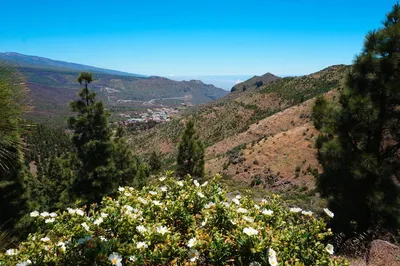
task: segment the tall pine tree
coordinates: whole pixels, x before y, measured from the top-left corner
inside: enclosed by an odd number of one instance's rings
[[[177,166],[176,171],[178,176],[182,177],[189,174],[193,177],[201,178],[204,177],[204,146],[202,142],[198,138],[195,130],[193,121],[189,121],[181,137],[181,141],[178,146]]]
[[[124,133],[122,128],[118,128],[114,136],[109,126],[108,119],[109,114],[105,109],[103,102],[95,100],[95,93],[89,90],[88,86],[94,80],[90,73],[82,72],[78,78],[78,81],[83,87],[79,93],[80,99],[71,103],[72,110],[78,114],[74,117],[70,117],[68,121],[69,128],[73,130],[73,135],[72,140],[76,149],[76,154],[71,154],[67,157],[70,166],[68,171],[64,171],[66,176],[73,179],[70,185],[68,185],[68,179],[61,182],[67,187],[66,192],[62,192],[62,204],[78,200],[82,204],[88,204],[99,202],[102,197],[115,191],[118,186],[130,185],[143,186],[149,176],[149,172],[146,166],[141,164],[139,160],[133,155],[132,151],[126,143],[123,137]]]
[[[25,170],[23,162],[23,146],[21,136],[22,127],[23,122],[21,117],[23,112],[27,110],[26,91],[23,78],[12,66],[2,62],[0,64],[0,227],[5,228],[13,228],[26,209],[25,188]]]
[[[70,117],[68,121],[69,128],[73,130],[73,135],[72,140],[77,150],[77,157],[79,160],[78,173],[70,189],[71,199],[79,199],[83,203],[88,204],[101,201],[102,196],[106,195],[115,189],[116,185],[113,179],[115,171],[114,163],[112,159],[113,151],[113,144],[111,139],[112,133],[109,127],[108,120],[109,115],[105,109],[103,102],[95,100],[95,93],[89,90],[88,85],[94,80],[90,73],[82,72],[78,78],[78,82],[84,86],[78,94],[80,98],[70,104],[72,110],[78,114],[74,117]]]
[[[333,221],[334,230],[343,231],[362,231],[375,226],[390,228],[396,227],[399,223],[400,213],[400,150],[400,6],[396,4],[386,18],[381,29],[368,33],[365,40],[363,51],[355,60],[352,69],[347,78],[346,88],[341,92],[338,106],[319,97],[314,107],[313,112],[314,122],[317,128],[321,129],[321,133],[317,140],[318,158],[323,167],[323,173],[318,179],[317,185],[322,195],[329,200],[329,206],[335,214]]]

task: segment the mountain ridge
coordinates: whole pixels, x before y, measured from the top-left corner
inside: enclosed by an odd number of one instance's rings
[[[17,66],[29,66],[36,67],[34,66],[48,67],[52,67],[69,69],[83,71],[94,72],[98,72],[108,74],[141,77],[147,77],[144,75],[131,73],[103,68],[82,64],[64,61],[60,60],[56,60],[44,57],[32,55],[28,55],[15,52],[5,52],[0,54],[0,60],[3,60],[13,62],[17,64]]]

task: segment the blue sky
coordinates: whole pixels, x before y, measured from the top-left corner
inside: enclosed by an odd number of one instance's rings
[[[238,1],[234,0],[226,1],[211,0],[193,1],[133,1],[77,1],[73,0],[63,1],[23,1],[2,1],[1,7],[3,11],[0,17],[0,52],[10,51],[142,74],[166,76],[223,75],[258,75],[269,72],[279,75],[298,75],[311,73],[333,64],[350,64],[361,48],[365,34],[370,30],[377,28],[395,1],[365,1],[354,0],[316,1],[312,0]]]

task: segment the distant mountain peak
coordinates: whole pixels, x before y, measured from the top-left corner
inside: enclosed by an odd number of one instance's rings
[[[269,72],[268,72],[260,76],[256,75],[249,79],[243,82],[239,83],[232,87],[231,92],[238,91],[245,91],[249,89],[255,89],[260,87],[264,85],[277,80],[281,78],[277,76]]]

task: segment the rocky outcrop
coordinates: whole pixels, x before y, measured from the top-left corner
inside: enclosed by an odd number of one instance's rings
[[[392,244],[386,241],[380,240],[375,240],[371,242],[371,247],[367,256],[366,260],[367,264],[365,265],[370,266],[400,266],[400,247]]]

